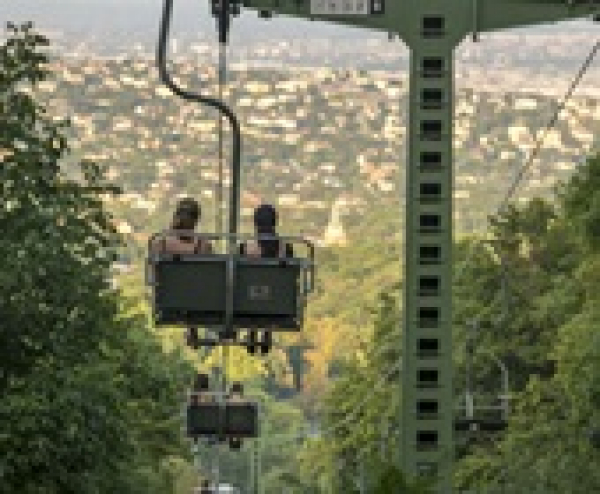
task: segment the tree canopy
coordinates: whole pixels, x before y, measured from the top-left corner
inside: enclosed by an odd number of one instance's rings
[[[31,25],[8,25],[6,40],[0,47],[0,185],[2,189],[0,255],[4,260],[0,274],[0,393],[0,492],[29,494],[129,492],[133,493],[166,492],[161,481],[163,459],[185,455],[180,437],[179,400],[189,368],[180,356],[166,353],[149,329],[143,312],[124,314],[122,308],[127,298],[112,286],[111,254],[120,242],[102,202],[103,195],[118,193],[118,189],[105,182],[102,169],[92,163],[82,163],[67,173],[60,164],[69,151],[67,136],[68,122],[55,120],[36,100],[36,86],[50,76],[48,69],[47,39],[34,32]]]
[[[534,199],[518,206],[513,204],[489,220],[488,235],[464,239],[456,245],[455,271],[454,302],[455,395],[458,403],[464,394],[465,352],[467,338],[473,339],[475,397],[476,405],[498,405],[502,390],[497,358],[508,368],[511,394],[508,427],[502,434],[457,434],[456,486],[459,491],[579,493],[600,491],[600,480],[596,466],[600,454],[597,438],[600,433],[600,339],[597,331],[600,315],[599,275],[600,251],[597,228],[600,204],[597,183],[600,172],[600,156],[592,156],[576,171],[571,179],[558,187],[554,201]],[[398,432],[392,425],[399,422],[400,377],[393,367],[401,359],[398,288],[384,290],[374,323],[373,338],[358,352],[347,356],[327,396],[323,412],[323,435],[311,444],[303,457],[316,479],[337,480],[339,492],[351,492],[361,481],[369,493],[400,472]],[[379,492],[396,492],[386,486]]]

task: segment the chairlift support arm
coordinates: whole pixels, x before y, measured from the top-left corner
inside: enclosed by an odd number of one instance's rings
[[[165,0],[160,26],[159,39],[157,51],[158,68],[161,81],[176,95],[185,100],[207,105],[216,109],[227,118],[232,130],[232,161],[231,165],[232,179],[232,186],[229,220],[229,232],[232,236],[238,233],[241,171],[241,132],[239,122],[231,109],[220,100],[186,90],[181,87],[174,81],[167,68],[167,56],[168,40],[173,8],[173,0]]]

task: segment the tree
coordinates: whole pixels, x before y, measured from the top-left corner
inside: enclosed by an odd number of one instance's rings
[[[3,200],[0,206],[0,254],[5,261],[0,272],[0,382],[0,493],[52,494],[120,492],[127,493],[166,492],[155,481],[161,474],[161,458],[182,455],[178,397],[189,369],[178,354],[166,354],[148,330],[144,313],[122,314],[123,295],[111,287],[111,252],[119,243],[109,214],[103,209],[102,195],[118,192],[105,182],[101,168],[87,162],[67,171],[60,164],[67,153],[66,122],[56,122],[34,98],[37,84],[49,76],[44,48],[49,41],[34,32],[31,25],[8,25],[8,38],[0,48],[0,184]]]
[[[399,297],[399,286],[395,284],[382,292],[374,316],[375,321],[371,341],[365,343],[344,359],[338,359],[338,376],[325,397],[325,402],[322,408],[322,428],[319,438],[308,443],[308,451],[302,457],[305,478],[326,485],[333,485],[334,492],[352,492],[360,478],[368,487],[367,492],[386,492],[387,486],[401,475],[398,458],[394,453],[399,447],[398,438],[394,431],[394,425],[399,419],[400,338],[398,321],[400,316]],[[385,450],[385,459],[381,458]],[[380,491],[372,491],[377,487]]]
[[[463,393],[466,327],[476,322],[479,329],[474,339],[475,354],[473,369],[478,403],[496,404],[501,391],[499,371],[489,357],[490,352],[509,368],[512,400],[507,431],[491,436],[479,435],[459,450],[455,482],[458,489],[480,492],[540,492],[573,494],[600,491],[600,478],[595,467],[600,453],[595,448],[595,439],[600,421],[600,339],[597,334],[600,317],[600,298],[597,288],[600,283],[600,254],[596,218],[600,218],[597,181],[600,176],[600,158],[594,157],[560,188],[555,201],[533,199],[522,205],[513,205],[490,219],[490,235],[462,240],[456,247],[456,271],[463,273],[455,280],[454,323],[457,394]],[[302,461],[313,468],[307,474],[327,485],[337,481],[334,491],[353,492],[361,463],[368,466],[369,492],[385,492],[403,486],[397,458],[381,461],[377,445],[382,444],[390,451],[397,450],[397,437],[387,434],[393,441],[381,442],[382,417],[388,415],[391,423],[399,421],[397,412],[389,413],[400,392],[396,376],[378,392],[373,390],[377,379],[401,355],[397,346],[385,351],[383,342],[398,340],[399,302],[384,295],[375,320],[373,338],[340,366],[337,379],[329,391],[323,408],[324,436],[314,441]],[[372,398],[364,403],[365,395]]]
[[[560,187],[554,204],[536,199],[521,207],[511,207],[504,214],[492,219],[495,253],[471,265],[470,271],[460,284],[466,289],[459,291],[457,318],[463,325],[468,312],[465,307],[475,306],[478,299],[490,301],[481,308],[480,321],[485,325],[477,343],[483,348],[490,349],[506,363],[510,371],[513,398],[509,426],[506,432],[487,442],[480,441],[460,460],[456,482],[461,489],[484,489],[488,492],[532,492],[565,493],[594,492],[600,490],[600,478],[595,467],[599,457],[589,436],[600,420],[599,408],[600,342],[596,334],[600,320],[598,287],[600,266],[595,219],[599,218],[596,185],[600,172],[600,159],[594,157],[580,167],[571,179]],[[494,302],[508,299],[498,283],[490,283],[485,292],[479,289],[476,279],[492,279],[500,258],[507,264],[510,277],[510,305]],[[489,370],[480,362],[474,367],[477,379],[489,388],[491,383]],[[483,241],[477,241],[476,249],[483,250]]]
[[[109,217],[103,210],[99,194],[115,192],[114,188],[104,183],[99,167],[89,163],[82,164],[78,171],[80,182],[65,177],[59,162],[68,151],[64,122],[56,123],[33,98],[36,84],[48,77],[46,65],[48,58],[40,49],[48,44],[45,38],[32,32],[30,24],[21,28],[9,25],[9,38],[0,49],[0,93],[2,97],[0,111],[0,148],[2,156],[0,179],[3,201],[0,205],[0,223],[3,233],[0,243],[0,256],[11,261],[4,264],[0,276],[0,309],[3,329],[0,333],[1,373],[0,389],[5,389],[12,381],[29,372],[38,357],[50,354],[59,359],[80,359],[82,350],[94,350],[102,337],[104,323],[112,318],[115,301],[108,296],[109,282],[107,275],[111,260],[107,248],[117,240]]]

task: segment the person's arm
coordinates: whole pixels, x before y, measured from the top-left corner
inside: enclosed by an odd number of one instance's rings
[[[243,255],[249,257],[261,257],[261,251],[260,247],[258,243],[254,241],[250,241],[241,245],[243,245]]]
[[[197,254],[213,254],[213,249],[212,244],[208,240],[198,239],[197,243],[194,249],[194,253]]]

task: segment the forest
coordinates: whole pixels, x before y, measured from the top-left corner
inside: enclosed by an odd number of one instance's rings
[[[126,247],[104,199],[122,193],[97,163],[83,161],[66,175],[61,164],[70,154],[69,121],[54,119],[36,97],[36,86],[49,77],[48,40],[29,25],[9,25],[0,52],[0,185],[2,189],[0,255],[4,260],[0,273],[0,494],[186,493],[209,475],[218,456],[222,481],[248,492],[250,458],[257,446],[248,442],[239,453],[200,443],[196,448],[184,437],[182,412],[185,395],[197,371],[219,374],[219,351],[194,353],[184,346],[182,330],[158,331],[151,322],[141,267],[142,245],[136,249],[134,270],[118,275],[113,266]],[[490,218],[487,231],[456,239],[453,323],[457,417],[464,400],[467,363],[474,377],[476,404],[498,404],[502,391],[498,360],[509,373],[507,428],[498,433],[457,433],[455,484],[458,492],[578,494],[600,492],[600,355],[600,156],[590,156],[555,191],[554,197],[514,204]],[[242,349],[230,355],[230,379],[243,381],[249,394],[261,402],[265,411],[259,445],[264,493],[428,493],[428,485],[406,482],[400,469],[399,445],[402,345],[401,223],[396,211],[374,209],[348,231],[348,246],[324,248],[318,254],[319,282],[303,333],[279,338],[277,348],[267,357],[250,357]],[[302,391],[294,389],[293,376],[302,377]],[[300,358],[291,358],[290,348],[301,348]]]

